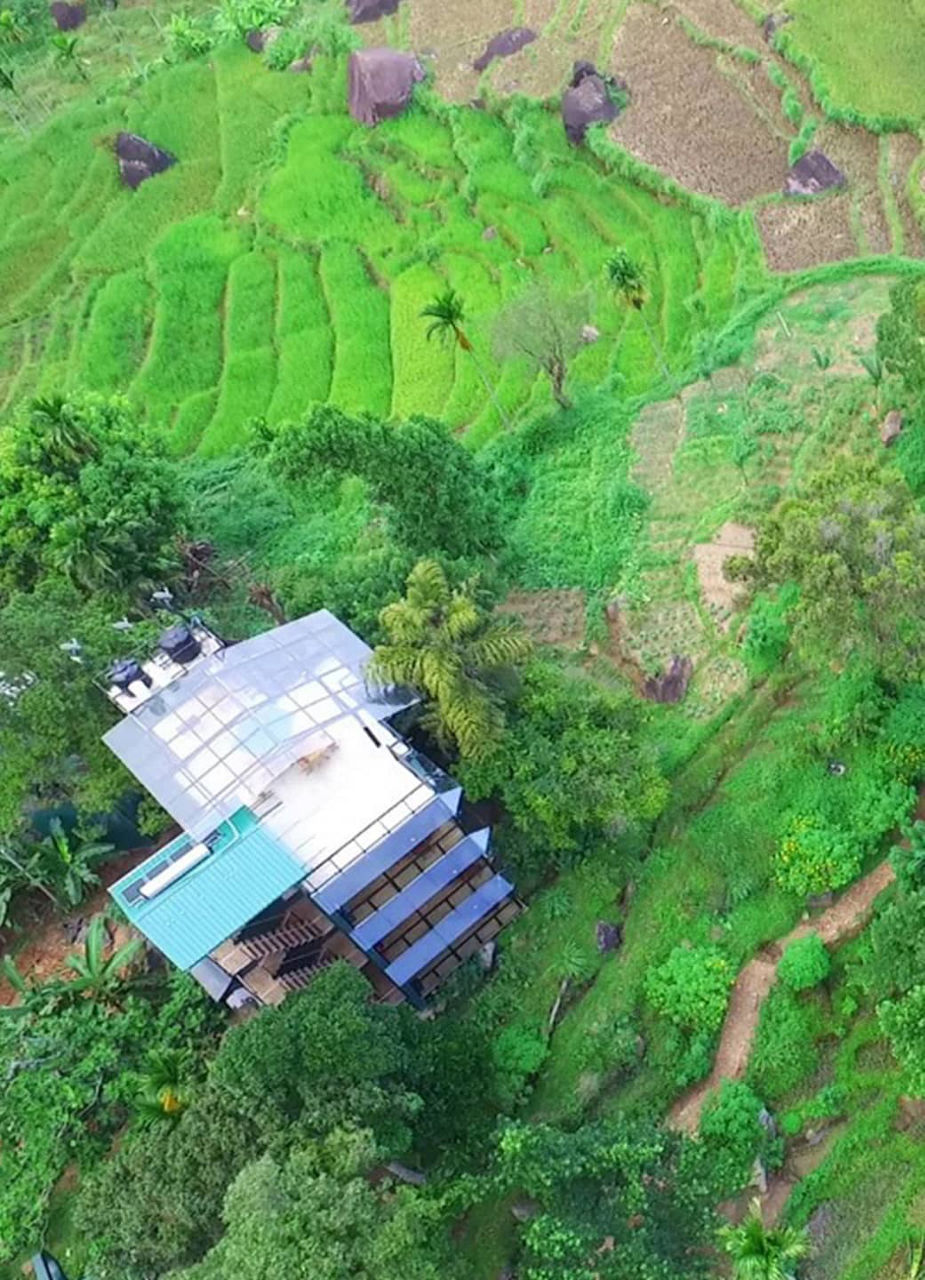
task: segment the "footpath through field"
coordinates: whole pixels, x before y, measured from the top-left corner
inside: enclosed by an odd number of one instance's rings
[[[709,1094],[725,1079],[735,1080],[744,1076],[762,1006],[776,979],[778,963],[786,947],[795,940],[813,932],[827,945],[833,945],[855,934],[866,922],[876,898],[896,877],[890,861],[886,860],[848,889],[837,901],[814,920],[804,920],[783,937],[765,947],[741,971],[733,989],[717,1052],[710,1075],[679,1098],[670,1111],[667,1122],[670,1127],[693,1134],[697,1130],[702,1109]]]

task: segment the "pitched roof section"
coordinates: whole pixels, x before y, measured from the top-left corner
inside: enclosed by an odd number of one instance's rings
[[[363,674],[372,650],[328,610],[321,610],[201,659],[172,684],[146,700],[105,735],[104,741],[173,818],[196,838],[203,838],[243,806],[252,806],[277,776],[316,746],[321,750],[327,743],[324,727],[347,715],[365,712],[380,722],[410,703],[367,688]]]
[[[132,888],[149,877],[178,849],[192,843],[186,835],[156,853],[112,887],[111,894],[126,913],[131,923],[144,933],[159,950],[181,969],[191,969],[236,931],[304,877],[303,866],[244,809],[222,824],[212,837],[210,855],[148,901]]]

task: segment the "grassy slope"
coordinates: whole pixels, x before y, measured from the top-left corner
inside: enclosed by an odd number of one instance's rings
[[[424,342],[420,308],[448,284],[465,295],[474,339],[508,412],[548,401],[548,392],[527,364],[493,365],[493,320],[505,301],[536,279],[554,291],[588,290],[591,315],[604,336],[575,361],[576,381],[622,376],[631,392],[645,391],[653,379],[653,357],[637,319],[627,320],[602,291],[602,263],[613,246],[624,243],[645,262],[649,273],[652,318],[675,368],[690,362],[700,325],[726,321],[738,300],[733,277],[753,277],[758,248],[732,224],[716,231],[700,216],[605,174],[595,160],[567,146],[558,118],[537,107],[520,116],[517,135],[496,115],[420,108],[371,132],[345,115],[344,64],[320,65],[310,79],[271,72],[245,49],[224,48],[208,60],[168,68],[123,97],[63,111],[29,143],[7,143],[0,153],[4,256],[0,269],[0,393],[11,401],[42,386],[127,387],[154,420],[174,428],[179,452],[199,446],[210,456],[235,448],[251,418],[293,416],[316,398],[384,414],[433,413],[472,427],[474,444],[493,434],[499,425],[474,366],[451,349]],[[178,166],[133,193],[120,190],[106,139],[126,124],[178,155]],[[283,142],[277,124],[301,115]],[[691,308],[697,295],[711,299],[711,308]]]
[[[816,66],[821,80],[836,107],[874,116],[893,116],[914,120],[925,119],[925,88],[920,71],[925,53],[925,12],[919,0],[876,0],[876,5],[863,0],[794,0],[787,8],[794,18],[786,35],[796,51],[809,58]]]

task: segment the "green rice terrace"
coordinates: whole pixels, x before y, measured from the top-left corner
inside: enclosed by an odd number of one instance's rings
[[[797,0],[772,11],[752,0],[228,0],[0,0],[0,1260],[0,1280],[268,1280],[923,1280],[925,1257],[925,205],[925,3]]]

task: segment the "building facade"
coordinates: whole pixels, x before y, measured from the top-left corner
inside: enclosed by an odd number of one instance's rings
[[[110,699],[125,714],[103,739],[183,830],[112,887],[111,894],[130,920],[172,963],[196,976],[215,998],[234,1006],[251,1001],[275,1005],[338,958],[363,970],[379,1000],[390,1003],[407,999],[419,1007],[455,967],[491,941],[520,908],[512,884],[492,867],[489,828],[469,829],[461,814],[462,790],[451,778],[402,739],[390,722],[410,701],[368,685],[364,674],[372,652],[345,625],[324,609],[230,647],[200,623],[176,626],[162,636],[161,648],[147,663],[121,663],[111,672]]]

